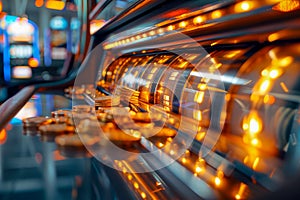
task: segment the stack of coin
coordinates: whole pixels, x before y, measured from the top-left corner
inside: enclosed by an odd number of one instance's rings
[[[66,123],[70,125],[73,125],[74,124],[72,118],[72,111],[70,110],[59,110],[51,112],[51,114],[54,119],[56,123]]]
[[[38,128],[41,135],[41,140],[44,141],[54,141],[55,137],[59,135],[68,134],[73,134],[75,133],[75,129],[74,126],[71,126],[64,123],[65,124],[48,124],[39,126],[39,128]]]
[[[99,96],[101,97],[97,97],[93,100],[95,100],[95,105],[96,109],[98,107],[105,107],[118,106],[120,103],[120,97],[118,96]]]
[[[35,135],[39,134],[39,130],[38,129],[40,125],[45,124],[49,124],[53,123],[53,119],[46,117],[32,117],[24,119],[23,120],[23,134],[26,135]]]

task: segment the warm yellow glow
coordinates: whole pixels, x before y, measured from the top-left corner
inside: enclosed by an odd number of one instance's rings
[[[195,173],[201,173],[201,172],[205,171],[205,160],[201,158],[199,158],[195,165]]]
[[[240,12],[245,12],[253,9],[255,5],[253,4],[256,2],[252,1],[242,1],[244,2],[237,3],[234,8],[234,11],[239,13]]]
[[[257,134],[262,130],[262,122],[260,118],[256,112],[251,112],[245,119],[242,126],[243,130],[247,131],[251,136],[252,137],[253,137]]]
[[[278,33],[274,33],[268,36],[268,41],[271,42],[278,40],[280,38],[280,34]]]
[[[141,39],[141,37],[142,36],[138,35],[136,37],[137,40]]]
[[[288,93],[289,91],[285,83],[283,82],[281,82],[280,85],[284,92]]]
[[[132,180],[132,178],[133,178],[131,174],[130,174],[127,176],[128,180]]]
[[[135,41],[135,39],[136,38],[132,37],[131,36],[130,41]]]
[[[147,36],[146,32],[145,34],[144,32],[142,35],[143,38],[146,38]]]
[[[238,194],[236,194],[235,197],[235,199],[239,200],[240,198],[241,200],[241,196]]]
[[[258,146],[259,142],[260,141],[256,138],[254,138],[251,140],[251,144],[254,146]]]
[[[252,118],[251,120],[250,118],[249,127],[249,131],[251,134],[255,134],[259,132],[261,128],[260,122],[259,122],[257,118]]]
[[[168,32],[169,31],[175,30],[175,26],[173,25],[169,25],[167,28]]]
[[[236,51],[231,51],[227,54],[224,55],[225,58],[232,58],[239,54],[241,51],[242,50],[234,50]]]
[[[270,72],[266,69],[264,69],[261,73],[261,75],[267,77],[269,73]]]
[[[267,77],[273,79],[275,79],[282,75],[283,71],[284,70],[278,69],[272,69],[270,70],[264,69],[261,73],[262,76]]]
[[[185,21],[183,21],[179,23],[179,27],[182,28],[184,28],[189,24]]]
[[[205,16],[198,16],[194,18],[193,21],[193,22],[195,25],[203,23],[205,20]]]
[[[279,66],[283,67],[287,67],[288,66],[293,62],[294,58],[290,56],[287,56],[287,57],[280,59],[277,61]]]
[[[1,13],[3,9],[3,5],[1,0],[0,1],[0,11]]]
[[[139,184],[136,182],[134,182],[133,186],[134,184],[134,188],[138,189],[139,188]]]
[[[182,158],[182,163],[186,164],[185,163],[187,162],[186,158]]]
[[[144,199],[146,199],[147,196],[146,195],[144,192],[141,192],[141,197]]]
[[[284,0],[282,1],[278,4],[273,7],[273,9],[278,11],[285,12],[290,12],[296,10],[300,8],[300,2],[297,0]]]
[[[158,29],[158,33],[160,34],[164,33],[164,29],[163,28],[159,28],[161,29]]]
[[[202,112],[199,110],[194,110],[193,113],[194,120],[195,118],[196,120],[201,121],[202,119]]]
[[[260,159],[258,156],[253,163],[252,169],[253,167],[254,171],[257,167],[259,163]]]
[[[282,76],[283,71],[279,69],[274,69],[269,72],[269,77],[273,79],[275,79],[279,77],[281,74]]]
[[[199,104],[203,102],[204,98],[204,92],[202,91],[197,91],[194,98],[194,102],[200,103]]]
[[[268,80],[265,80],[261,83],[259,87],[259,91],[262,93],[264,93],[268,91],[271,85],[271,81],[267,79]]]
[[[220,186],[221,184],[221,179],[219,177],[215,177],[214,181],[216,186]]]
[[[154,36],[155,34],[155,30],[154,32],[153,30],[149,32],[149,35]]]
[[[199,90],[206,90],[207,88],[207,84],[205,83],[199,83],[198,86]]]
[[[241,183],[238,191],[236,195],[235,194],[235,199],[243,199],[243,195],[247,187],[247,185],[243,183]]]
[[[216,19],[222,17],[223,13],[222,11],[218,10],[217,10],[211,13],[211,15],[212,19]]]
[[[204,137],[206,134],[207,133],[203,131],[198,133],[197,132],[196,139],[199,141],[201,141]]]
[[[45,8],[56,10],[63,10],[65,7],[65,3],[64,1],[52,0],[48,0],[45,5],[47,7]]]

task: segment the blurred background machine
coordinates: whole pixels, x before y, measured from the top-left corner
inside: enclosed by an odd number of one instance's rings
[[[62,122],[77,129],[71,136],[79,136],[92,157],[81,155],[87,164],[82,171],[74,173],[81,178],[80,185],[85,187],[73,187],[73,191],[80,193],[78,188],[84,188],[91,199],[245,199],[296,197],[300,194],[294,186],[299,179],[299,135],[300,67],[299,62],[300,50],[299,30],[300,2],[295,0],[273,0],[251,1],[244,0],[208,1],[86,1],[78,2],[78,7],[84,8],[81,12],[81,39],[78,49],[80,56],[75,57],[75,63],[81,63],[79,70],[61,80],[38,84],[32,92],[29,88],[29,99],[32,93],[48,90],[63,91],[57,87],[68,86],[65,97],[54,97],[57,101],[51,109],[37,114],[44,117],[54,110],[64,109],[63,116],[74,120]],[[115,145],[124,151],[124,155],[131,155],[128,159],[114,153]],[[59,149],[58,154],[63,156],[61,138],[57,137],[55,148]],[[79,152],[71,151],[66,156],[65,161]],[[49,126],[42,125],[41,136],[46,133]],[[51,192],[59,196],[60,191],[52,188]],[[75,199],[80,199],[81,195],[71,195]],[[113,146],[106,146],[108,141],[112,142]],[[25,104],[28,98],[23,98]],[[24,126],[29,126],[27,121]],[[54,182],[48,183],[53,186]]]

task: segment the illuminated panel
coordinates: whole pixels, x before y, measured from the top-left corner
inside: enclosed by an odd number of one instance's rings
[[[10,58],[28,58],[32,57],[33,53],[33,47],[30,45],[11,45],[10,48]]]
[[[51,54],[52,59],[62,60],[66,59],[67,55],[67,51],[66,48],[64,48],[54,47],[53,49],[52,47]]]
[[[12,78],[20,79],[24,79],[31,78],[32,76],[32,71],[30,67],[28,66],[15,66],[14,68],[13,66],[12,74]]]
[[[45,5],[46,8],[56,10],[63,10],[65,7],[65,3],[64,1],[54,0],[47,0],[46,4]]]

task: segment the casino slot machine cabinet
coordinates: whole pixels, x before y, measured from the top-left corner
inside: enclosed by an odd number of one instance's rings
[[[299,192],[293,185],[299,181],[299,139],[300,127],[299,96],[300,92],[299,73],[300,43],[299,32],[300,2],[292,0],[273,0],[251,1],[246,0],[206,1],[135,1],[90,1],[90,10],[84,12],[87,20],[85,31],[96,20],[103,20],[104,24],[93,30],[88,43],[83,49],[88,50],[72,85],[65,89],[65,96],[71,104],[68,109],[56,105],[48,119],[42,114],[37,118],[23,118],[23,130],[29,134],[39,133],[40,144],[54,144],[59,154],[68,158],[80,155],[86,162],[89,176],[78,181],[91,193],[85,198],[96,199],[233,199],[298,198]],[[27,88],[24,95],[20,95],[25,103],[34,90]],[[48,88],[46,84],[35,87],[40,90]]]
[[[37,68],[40,64],[40,55],[38,41],[38,28],[36,24],[30,20],[25,17],[21,17],[5,16],[8,18],[15,19],[11,22],[7,23],[4,33],[4,79],[6,83],[17,82],[23,82],[27,81],[31,79],[35,76],[34,72],[34,68]]]

